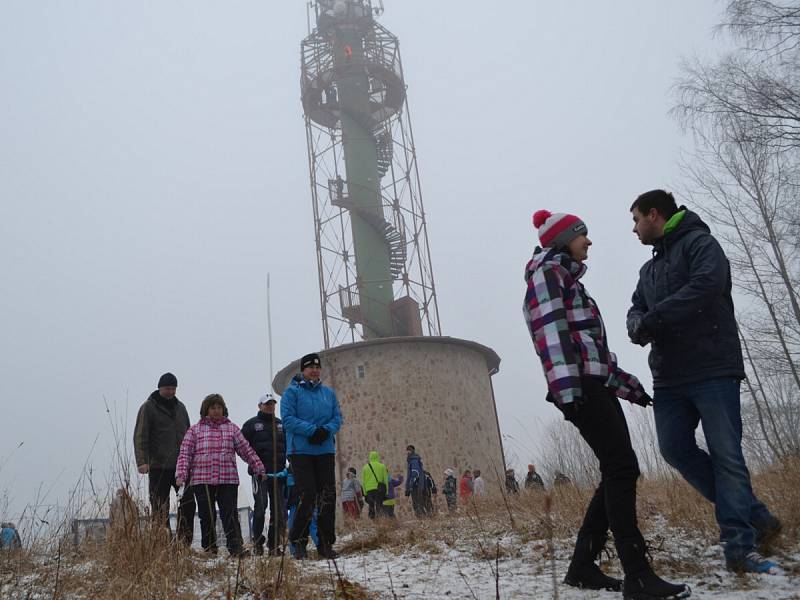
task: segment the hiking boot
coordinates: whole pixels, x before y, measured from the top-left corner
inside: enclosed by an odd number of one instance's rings
[[[675,600],[687,598],[691,597],[691,591],[688,585],[684,584],[674,584],[664,581],[653,572],[650,570],[632,578],[626,577],[623,584],[623,600]]]
[[[305,546],[296,545],[293,550],[292,555],[297,560],[303,560],[307,559],[307,550]]]
[[[622,588],[622,581],[611,577],[607,575],[594,563],[589,563],[575,568],[571,565],[563,581],[567,585],[581,589],[600,590],[619,592]]]
[[[250,551],[242,548],[229,551],[229,556],[232,558],[246,558],[251,555]]]
[[[726,566],[728,570],[738,573],[775,574],[779,573],[780,569],[777,564],[766,559],[757,552],[753,551],[740,558],[726,559]]]
[[[601,570],[595,562],[604,548],[607,538],[605,533],[588,534],[579,532],[576,542],[573,556],[566,575],[564,579],[564,583],[573,587],[584,589],[615,591],[620,591],[622,581],[608,576]]]
[[[687,584],[674,584],[664,581],[654,573],[650,565],[645,552],[645,542],[640,533],[639,535],[615,541],[619,557],[625,573],[625,577],[622,588],[624,600],[676,600],[691,597],[691,590]]]
[[[272,548],[268,549],[268,556],[273,557],[282,556],[284,555],[284,551],[280,548]]]

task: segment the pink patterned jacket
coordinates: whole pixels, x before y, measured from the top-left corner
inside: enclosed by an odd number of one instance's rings
[[[238,427],[226,418],[215,420],[206,417],[188,429],[183,439],[178,457],[175,477],[177,481],[182,481],[192,485],[204,484],[211,485],[234,484],[238,485],[239,481],[236,460],[236,454],[246,461],[257,475],[266,473],[264,467],[258,456],[243,436]]]

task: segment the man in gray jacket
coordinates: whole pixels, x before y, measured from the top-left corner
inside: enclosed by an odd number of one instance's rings
[[[169,504],[170,488],[178,489],[175,480],[175,472],[180,446],[184,436],[190,425],[188,414],[184,405],[176,396],[177,380],[173,374],[165,373],[159,380],[157,390],[152,393],[139,409],[134,432],[134,451],[138,472],[143,475],[148,475],[149,495],[153,519],[166,523],[169,530]],[[185,491],[179,501],[177,519],[177,535],[187,546],[192,544],[195,508],[194,495],[189,491]]]
[[[653,190],[640,195],[631,207],[635,232],[643,244],[653,246],[653,256],[642,268],[627,317],[627,327],[631,341],[642,346],[650,344],[649,362],[653,377],[655,422],[661,454],[700,493],[715,505],[715,513],[724,543],[727,568],[739,572],[771,573],[777,570],[774,563],[765,559],[755,550],[759,543],[780,532],[781,524],[755,496],[741,446],[742,428],[740,398],[740,383],[745,374],[733,304],[730,266],[722,248],[697,214],[677,205],[672,195],[662,190]],[[698,447],[694,432],[701,424],[709,451]]]

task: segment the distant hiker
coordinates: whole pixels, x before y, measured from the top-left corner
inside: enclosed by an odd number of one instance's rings
[[[163,522],[170,530],[169,515],[170,488],[178,490],[174,475],[179,451],[184,436],[190,425],[189,416],[183,403],[176,397],[177,379],[172,373],[166,373],[159,378],[157,391],[153,391],[138,411],[133,438],[135,458],[139,474],[147,475],[152,518],[157,522]],[[190,490],[183,494],[178,502],[177,517],[177,538],[190,547],[192,541],[196,508],[194,496]]]
[[[505,473],[505,484],[506,492],[510,494],[518,495],[520,491],[519,485],[516,479],[515,473],[514,469],[507,469]]]
[[[395,518],[395,510],[397,494],[396,489],[398,487],[404,482],[404,478],[401,473],[397,473],[394,477],[389,479],[389,484],[387,496],[383,503],[384,514],[388,517]]]
[[[264,483],[253,471],[251,467],[247,470],[252,479],[254,502],[252,528],[252,533],[255,555],[263,555],[265,540],[268,550],[268,554],[272,556],[279,552],[282,545],[286,530],[285,512],[283,506],[283,478],[272,477]],[[258,455],[267,473],[277,473],[286,468],[286,444],[282,421],[275,416],[276,399],[269,393],[259,398],[257,415],[244,423],[242,427],[242,434]],[[266,539],[263,534],[267,506],[269,506],[269,524]]]
[[[532,490],[544,490],[545,488],[544,483],[541,477],[537,472],[534,464],[528,464],[528,471],[524,483],[524,488],[529,491]]]
[[[698,215],[682,206],[678,207],[672,194],[658,189],[641,194],[630,208],[635,232],[642,244],[653,246],[653,257],[642,266],[626,320],[630,341],[643,346],[650,344],[649,362],[653,378],[655,423],[661,454],[701,495],[714,504],[728,569],[736,572],[773,573],[778,571],[777,564],[764,558],[755,548],[781,531],[782,524],[754,494],[741,444],[742,432],[740,385],[745,373],[733,301],[730,264],[722,248]],[[695,435],[699,423],[709,451],[698,447]]]
[[[426,489],[426,481],[421,457],[417,453],[413,445],[408,445],[406,449],[407,453],[407,474],[405,488],[405,495],[411,497],[414,512],[417,517],[428,516],[425,505]]]
[[[355,468],[349,467],[342,485],[341,494],[341,499],[344,516],[351,519],[360,519],[361,505],[358,498],[362,495],[361,485],[357,477],[357,472]]]
[[[191,479],[200,517],[202,548],[208,553],[217,554],[216,525],[216,507],[218,506],[226,541],[226,545],[230,555],[235,557],[245,555],[237,509],[238,489],[239,482],[236,455],[244,459],[261,483],[264,479],[265,469],[258,456],[243,436],[239,428],[228,419],[228,410],[221,394],[209,394],[202,402],[200,412],[201,419],[187,431],[180,448],[175,475],[176,483],[181,486]]]
[[[458,483],[453,470],[454,469],[447,468],[444,473],[445,475],[445,480],[442,488],[448,510],[451,514],[457,509]]]
[[[389,479],[388,471],[385,465],[380,462],[379,452],[375,451],[371,451],[369,455],[369,459],[362,469],[362,487],[368,508],[368,515],[370,519],[374,519],[379,516],[382,516],[382,507],[388,493]]]
[[[525,269],[526,291],[523,309],[528,328],[545,374],[549,390],[547,397],[578,430],[600,461],[601,480],[591,501],[578,534],[572,559],[564,581],[571,586],[593,589],[621,590],[622,581],[604,575],[595,562],[603,549],[610,526],[625,575],[625,598],[685,598],[691,594],[688,586],[671,584],[657,577],[649,563],[643,538],[637,525],[636,512],[636,481],[639,475],[638,462],[632,446],[625,418],[617,396],[645,407],[652,402],[637,378],[620,369],[606,339],[606,331],[597,304],[589,295],[581,280],[586,271],[585,261],[591,244],[585,223],[575,215],[538,211],[532,216],[543,248],[537,247]]]
[[[438,490],[432,475],[428,471],[424,471],[425,483],[426,483],[425,487],[424,502],[425,509],[428,515],[432,516],[436,514],[436,502]]]
[[[0,523],[0,550],[16,550],[22,547],[21,539],[15,524],[10,522]]]
[[[464,471],[460,481],[459,490],[459,496],[462,504],[467,504],[472,497],[474,487],[472,474],[471,470],[468,469]]]
[[[559,470],[554,470],[554,476],[553,485],[558,486],[570,484],[572,483],[570,478]]]
[[[475,469],[473,473],[474,476],[473,481],[473,492],[476,497],[485,496],[486,494],[486,484],[481,474],[481,470]]]
[[[321,383],[321,361],[318,354],[313,353],[303,356],[300,362],[301,373],[294,377],[281,398],[281,414],[287,437],[287,451],[293,468],[295,485],[298,491],[299,499],[296,517],[289,533],[289,541],[295,544],[295,558],[306,559],[306,547],[314,508],[318,508],[319,552],[321,557],[331,559],[338,556],[333,547],[335,540],[336,479],[335,474],[335,435],[341,427],[342,419],[338,400],[334,391]]]
[[[130,494],[126,488],[122,487],[117,490],[111,503],[109,513],[109,531],[108,536],[109,540],[116,539],[128,539],[140,530],[139,510]]]

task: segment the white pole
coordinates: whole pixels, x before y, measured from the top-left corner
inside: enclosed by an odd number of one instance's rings
[[[272,335],[271,317],[270,294],[270,275],[268,272],[267,277],[267,313],[268,335],[269,370],[269,376],[268,389],[271,389],[273,378],[273,358]]]

